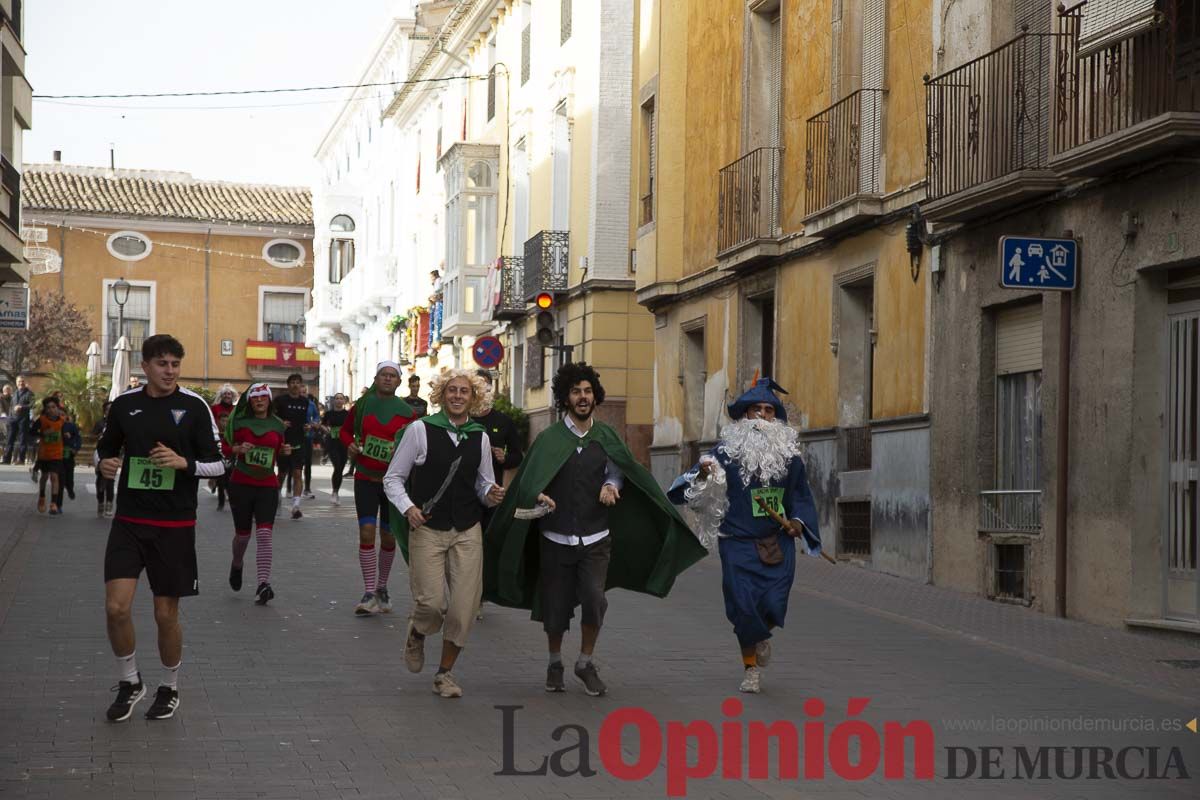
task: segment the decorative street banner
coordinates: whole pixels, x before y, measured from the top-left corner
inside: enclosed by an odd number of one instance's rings
[[[319,368],[319,355],[313,350],[305,347],[299,343],[277,342],[267,342],[248,340],[246,344],[246,364],[252,366],[265,366],[302,368],[315,369]]]
[[[0,330],[26,330],[28,325],[29,290],[27,286],[23,284],[5,284],[0,286]]]

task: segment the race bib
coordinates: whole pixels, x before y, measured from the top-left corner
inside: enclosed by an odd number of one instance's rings
[[[362,454],[369,458],[382,462],[389,462],[396,445],[395,441],[386,440],[375,436],[368,435],[366,438],[362,448]]]
[[[243,457],[246,464],[266,470],[272,469],[274,465],[275,455],[275,449],[263,446],[255,446],[245,453]]]
[[[329,434],[332,439],[340,439],[340,434],[341,426],[331,426],[330,429],[330,434]]]
[[[768,508],[782,516],[784,512],[783,500],[784,490],[780,488],[763,487],[751,489],[751,505],[754,518],[769,517],[768,511],[759,505],[759,498],[763,499]]]
[[[47,444],[56,444],[61,441],[61,432],[56,430],[46,431],[42,434],[43,442]]]
[[[129,460],[127,486],[132,489],[168,491],[174,489],[176,469],[155,466],[150,458],[134,457],[130,456]]]

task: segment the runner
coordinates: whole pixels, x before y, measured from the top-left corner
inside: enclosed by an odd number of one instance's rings
[[[64,444],[62,470],[62,486],[70,500],[76,500],[74,476],[76,463],[75,459],[77,454],[82,447],[82,437],[79,428],[69,410],[64,408],[63,443]],[[59,497],[60,511],[62,507],[61,498],[62,494],[60,490]]]
[[[413,600],[405,649],[405,662],[410,672],[419,673],[424,665],[424,638],[443,631],[442,654],[432,691],[444,698],[462,697],[462,690],[450,673],[465,643],[481,599],[483,558],[481,518],[484,505],[495,506],[504,498],[504,490],[495,482],[491,462],[491,444],[482,426],[470,419],[470,413],[481,414],[490,400],[485,379],[459,368],[440,374],[432,383],[430,402],[443,410],[412,423],[405,431],[384,477],[384,488],[394,508],[396,535],[410,568],[410,584]]]
[[[235,459],[229,484],[230,500],[235,532],[229,583],[234,592],[240,591],[242,585],[243,559],[253,529],[257,542],[256,559],[257,577],[256,604],[264,605],[276,595],[270,582],[273,553],[272,540],[273,526],[279,503],[278,480],[274,469],[278,456],[290,454],[290,447],[284,443],[285,429],[283,421],[271,413],[271,390],[265,382],[251,385],[228,420],[224,437]]]
[[[180,704],[177,681],[182,655],[182,633],[178,618],[179,598],[198,594],[195,527],[199,479],[218,476],[224,469],[218,446],[219,437],[209,405],[199,396],[177,385],[184,348],[172,335],[160,334],[146,338],[142,348],[142,369],[148,381],[144,387],[121,394],[110,408],[108,424],[97,448],[102,476],[114,480],[120,470],[116,515],[107,542],[104,571],[108,636],[121,673],[116,698],[106,714],[112,722],[125,721],[146,692],[135,659],[135,635],[131,609],[141,571],[146,571],[154,601],[160,659],[164,667],[164,679],[146,716],[149,720],[171,718]]]
[[[561,644],[576,605],[582,606],[582,644],[573,672],[592,697],[607,693],[592,658],[607,607],[606,588],[620,587],[665,598],[678,574],[707,553],[669,502],[649,472],[637,462],[613,429],[594,419],[594,411],[606,398],[596,370],[584,363],[568,363],[559,369],[552,382],[553,398],[565,418],[543,431],[529,450],[485,536],[484,598],[496,604],[535,609],[534,618],[543,620],[548,642],[549,660],[545,688],[547,692],[564,692]],[[535,545],[527,539],[532,529],[539,540]],[[530,520],[541,514],[540,524]]]
[[[232,468],[233,454],[228,443],[222,440],[221,452],[225,463],[225,469],[221,476],[209,481],[210,487],[215,487],[218,498],[217,510],[222,511],[225,506],[230,484],[230,475]],[[232,411],[226,411],[222,405],[213,406],[215,422],[219,431],[224,431],[231,416]]]
[[[786,410],[774,392],[784,392],[771,378],[762,379],[727,408],[732,422],[721,429],[719,444],[690,471],[676,479],[668,494],[673,503],[690,505],[706,523],[706,539],[716,538],[722,566],[722,587],[727,615],[738,641],[744,670],[740,692],[760,693],[763,668],[770,664],[772,628],[783,627],[795,573],[797,540],[808,555],[821,555],[817,512],[806,477],[797,431],[788,426]]]
[[[419,395],[421,380],[420,376],[413,374],[408,379],[408,383],[409,395],[403,399],[412,407],[418,418],[426,416],[428,412],[428,403],[423,399]]]
[[[400,379],[399,365],[392,361],[381,361],[378,366],[374,383],[354,405],[340,431],[340,440],[356,462],[354,496],[359,528],[359,558],[364,584],[364,594],[355,608],[355,615],[366,616],[379,612],[390,613],[391,605],[387,582],[395,555],[396,541],[390,529],[388,502],[382,482],[401,432],[415,417],[412,408],[396,394]],[[380,546],[378,562],[376,556],[376,531],[378,527]]]
[[[238,400],[238,395],[234,387],[227,382],[218,390],[215,403],[210,407],[220,432],[224,430],[225,422],[233,411]],[[228,472],[219,478],[208,480],[209,492],[218,494],[218,510],[223,510],[228,486]]]
[[[306,394],[309,401],[306,419],[304,446],[303,489],[303,498],[308,500],[315,499],[315,495],[311,490],[311,474],[315,440],[321,432],[320,423],[321,418],[315,396],[310,393]]]
[[[345,407],[347,400],[345,395],[338,393],[331,400],[332,407],[324,413],[321,423],[326,433],[325,448],[333,468],[331,505],[340,506],[339,494],[343,479],[343,473],[348,455],[346,447],[340,439],[341,428],[346,422],[349,413]]]
[[[290,374],[287,379],[287,393],[275,399],[274,413],[282,420],[286,428],[285,439],[291,449],[290,454],[279,458],[279,474],[281,486],[290,487],[292,498],[291,519],[299,519],[303,516],[300,508],[303,485],[304,458],[306,451],[304,446],[307,432],[309,399],[304,392],[303,377],[299,374]]]
[[[66,418],[56,397],[48,396],[43,399],[41,406],[41,413],[31,426],[31,435],[38,438],[36,470],[40,474],[37,510],[44,513],[47,509],[46,486],[50,482],[51,492],[49,507],[49,515],[61,514],[64,447],[64,429]]]
[[[99,467],[98,454],[94,454],[94,468],[96,479],[97,517],[105,516],[110,517],[114,514],[115,481],[102,475]],[[94,439],[98,442],[102,439],[112,401],[105,401],[102,407],[102,413],[101,417],[94,426],[92,432]]]

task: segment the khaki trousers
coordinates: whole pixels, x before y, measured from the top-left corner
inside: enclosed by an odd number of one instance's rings
[[[423,526],[411,532],[409,537],[410,585],[414,603],[410,621],[416,631],[426,636],[442,631],[444,639],[463,648],[481,602],[483,557],[481,525],[477,524],[464,531],[451,530],[443,531]]]

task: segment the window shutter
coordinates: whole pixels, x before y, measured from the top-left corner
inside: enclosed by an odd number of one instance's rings
[[[770,118],[769,147],[781,147],[782,87],[782,24],[780,16],[776,16],[772,21],[770,29],[768,75],[769,87],[769,112]]]
[[[859,94],[859,192],[873,194],[880,192],[881,127],[883,95],[874,91],[864,91]],[[862,11],[862,77],[861,88],[865,90],[878,90],[884,88],[885,75],[886,33],[885,0],[863,0]]]
[[[653,100],[649,103],[648,110],[649,140],[648,167],[648,173],[650,181],[650,193],[652,193],[656,171],[657,151],[656,140],[657,128],[656,104]]]
[[[544,349],[536,337],[528,337],[525,348],[526,357],[525,366],[525,383],[528,388],[538,388],[544,384]]]
[[[529,80],[531,67],[531,25],[526,25],[523,30],[521,36],[521,85],[523,85]]]
[[[999,311],[996,317],[996,373],[1000,375],[1024,372],[1038,371],[1042,370],[1042,311],[1040,303]]]
[[[298,293],[268,292],[264,294],[263,319],[264,323],[295,325],[298,319],[304,315],[304,296]]]
[[[572,32],[572,10],[573,0],[562,0],[561,5],[561,29],[560,44],[564,43],[570,39]]]
[[[1078,54],[1080,58],[1108,47],[1151,27],[1158,22],[1160,16],[1156,9],[1156,0],[1091,0],[1082,9],[1082,19],[1079,37]]]
[[[831,6],[831,93],[831,97],[836,100],[842,98],[842,82],[841,78],[843,66],[841,62],[842,44],[842,6],[843,0],[831,0]]]

